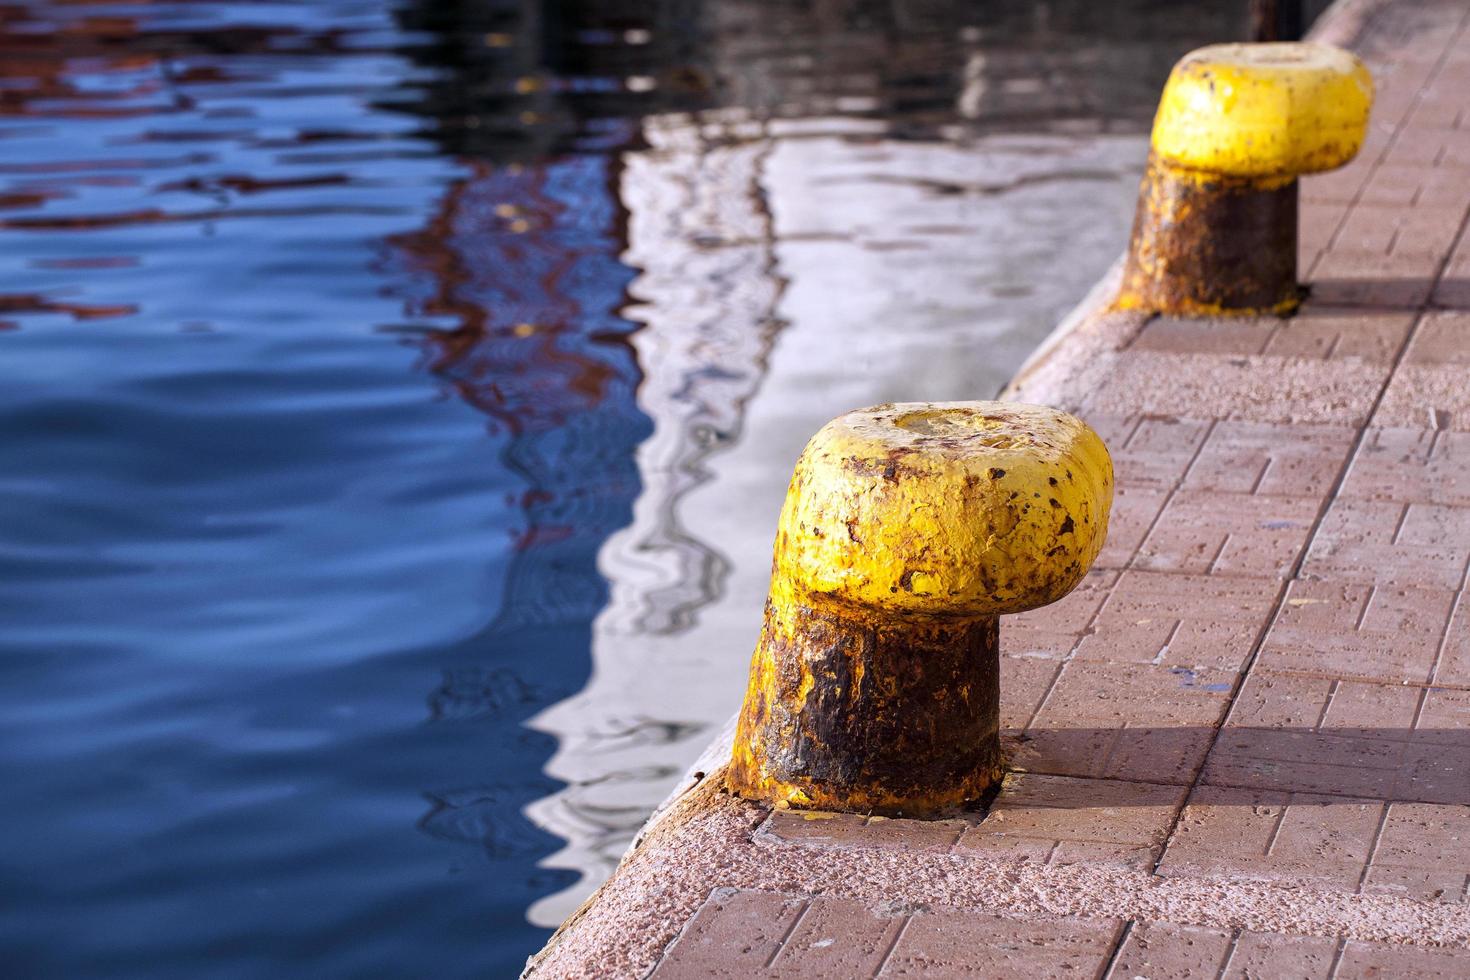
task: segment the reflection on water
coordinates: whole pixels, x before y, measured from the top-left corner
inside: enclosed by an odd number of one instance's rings
[[[12,793],[0,849],[0,946],[9,976],[509,975],[609,868],[648,811],[738,701],[765,585],[771,529],[792,458],[807,435],[838,410],[892,398],[976,397],[991,394],[1122,244],[1157,84],[1178,52],[1241,32],[1244,4],[874,2],[497,0],[136,3],[0,0],[0,487],[7,519],[0,547],[0,776]]]

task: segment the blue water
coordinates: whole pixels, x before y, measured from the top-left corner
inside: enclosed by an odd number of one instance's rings
[[[637,4],[360,3],[51,3],[15,0],[0,7],[0,784],[7,788],[0,844],[0,973],[8,977],[512,976],[549,933],[526,922],[525,908],[577,877],[537,866],[561,844],[522,814],[559,787],[541,772],[555,745],[522,723],[587,682],[591,623],[608,596],[595,557],[609,535],[628,524],[640,483],[633,452],[653,428],[634,400],[642,374],[628,340],[625,216],[616,194],[620,150],[637,144],[640,112],[781,101],[759,62],[730,57],[728,85],[699,7],[653,19]],[[958,69],[927,78],[911,66],[890,81],[876,111],[922,136],[948,116]],[[1140,126],[1181,29],[1173,22],[1145,81],[1122,69],[1118,118]],[[844,29],[912,33],[856,3]],[[964,6],[929,12],[945,45]],[[1101,104],[1084,100],[1063,115],[1092,119]],[[1011,5],[1010,22],[1032,23],[1029,5]],[[1188,30],[1220,31],[1226,15]]]

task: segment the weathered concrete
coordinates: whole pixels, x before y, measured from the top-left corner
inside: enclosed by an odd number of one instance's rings
[[[1389,2],[1336,7],[1324,26],[1368,61],[1380,89],[1368,142],[1356,163],[1329,176],[1303,180],[1301,262],[1313,292],[1297,318],[1207,322],[1100,313],[1085,318],[1018,379],[1011,396],[1077,412],[1109,441],[1119,486],[1107,546],[1083,584],[1059,604],[1016,617],[1002,640],[1001,726],[1011,774],[988,812],[929,822],[773,811],[722,792],[717,752],[601,889],[528,968],[534,977],[978,975],[1448,977],[1470,975],[1470,489],[1470,245],[1464,225],[1470,202],[1470,9],[1458,2]]]

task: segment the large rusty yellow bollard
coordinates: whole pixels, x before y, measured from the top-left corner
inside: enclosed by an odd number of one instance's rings
[[[1151,153],[1141,189],[1118,307],[1179,315],[1286,313],[1298,306],[1303,292],[1297,283],[1298,175],[1337,169],[1354,158],[1364,139],[1373,93],[1371,76],[1361,61],[1344,49],[1312,43],[1221,44],[1199,49],[1184,57],[1174,68],[1164,90],[1153,127]]]
[[[849,413],[829,422],[811,439],[797,464],[780,519],[762,635],[754,655],[728,779],[730,789],[743,796],[787,807],[912,816],[929,816],[976,799],[1000,776],[998,617],[1055,602],[1078,584],[1103,544],[1112,494],[1112,463],[1101,439],[1081,420],[1045,407],[1000,402],[889,404]]]

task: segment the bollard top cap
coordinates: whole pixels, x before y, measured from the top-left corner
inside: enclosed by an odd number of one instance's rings
[[[883,609],[939,616],[986,616],[1025,611],[1060,599],[1081,580],[1103,544],[1113,490],[1111,461],[1102,440],[1080,419],[1047,407],[1004,402],[888,403],[846,414],[825,425],[809,442],[796,467],[778,531],[773,589],[790,589],[806,602],[830,601],[869,610]]]
[[[1246,178],[1289,177],[1339,168],[1355,157],[1364,139],[1373,96],[1373,81],[1367,68],[1353,53],[1330,45],[1296,42],[1212,45],[1190,52],[1174,67],[1162,95],[1152,134],[1153,151],[1167,163],[1204,173]]]

